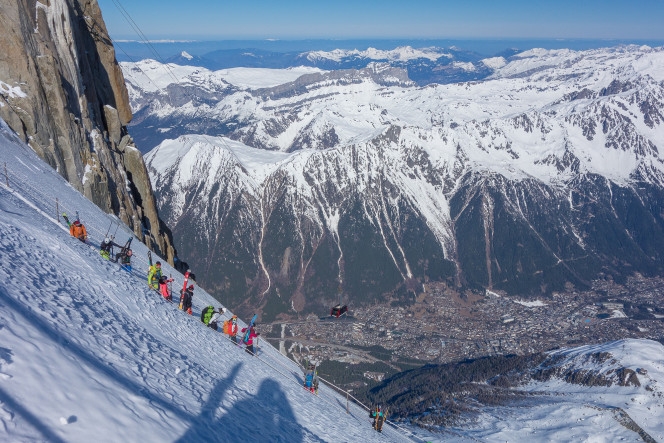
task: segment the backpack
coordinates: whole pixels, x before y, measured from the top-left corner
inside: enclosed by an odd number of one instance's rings
[[[201,322],[202,322],[206,325],[208,325],[211,318],[214,312],[214,307],[212,306],[208,306],[202,310],[201,317]]]
[[[232,319],[237,319],[237,315],[233,315],[233,317],[229,320],[224,321],[223,326],[223,333],[228,335],[232,335],[234,325]]]

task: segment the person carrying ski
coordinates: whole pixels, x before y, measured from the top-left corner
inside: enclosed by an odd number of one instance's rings
[[[192,284],[185,290],[180,291],[182,298],[182,310],[187,312],[190,315],[192,315],[192,304],[194,285]]]
[[[132,254],[133,254],[131,249],[125,249],[123,248],[121,252],[116,255],[116,262],[120,263],[120,266],[126,270],[131,272],[131,258]]]
[[[169,290],[168,283],[174,281],[174,279],[169,279],[168,280],[166,276],[161,276],[159,280],[159,290],[161,294],[166,300],[171,301],[172,301],[172,295]]]
[[[111,251],[114,244],[107,236],[102,242],[100,246],[100,255],[105,258],[109,260],[110,260]]]
[[[157,261],[154,265],[150,267],[148,274],[148,284],[157,290],[159,289],[158,284],[159,284],[159,280],[162,276],[161,266],[161,262]]]
[[[304,387],[311,392],[317,394],[318,390],[318,380],[316,368],[315,364],[309,363],[306,370],[304,372]]]
[[[218,330],[218,323],[221,318],[221,316],[225,313],[225,309],[221,306],[218,311],[213,314],[209,321],[208,326],[209,327],[216,331]]]
[[[228,335],[233,343],[237,344],[237,336],[238,328],[237,319],[237,315],[233,315],[230,320],[224,321],[223,326],[223,332]]]
[[[385,413],[382,412],[380,406],[378,406],[375,410],[371,410],[369,415],[372,419],[373,417],[373,428],[379,432],[382,432],[382,427],[386,417]]]
[[[253,338],[257,338],[260,334],[255,332],[255,324],[250,328],[244,328],[240,331],[244,333],[248,331],[250,332],[243,337],[243,342],[246,346],[245,351],[251,355],[255,355],[255,349],[253,343]]]
[[[71,236],[72,236],[79,239],[80,241],[85,243],[87,239],[87,233],[84,225],[78,220],[75,221],[75,222],[71,224],[70,228],[70,232]]]

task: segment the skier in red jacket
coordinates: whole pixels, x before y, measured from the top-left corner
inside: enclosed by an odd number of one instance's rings
[[[161,276],[159,279],[159,287],[161,295],[168,301],[172,301],[172,295],[169,290],[168,285],[169,282],[173,282],[175,280],[173,279],[167,279],[166,276]]]
[[[249,333],[243,336],[243,342],[246,346],[245,351],[250,354],[255,355],[255,351],[253,343],[253,338],[259,337],[260,333],[256,333],[254,326],[249,329]],[[248,328],[244,327],[241,332],[245,333]]]

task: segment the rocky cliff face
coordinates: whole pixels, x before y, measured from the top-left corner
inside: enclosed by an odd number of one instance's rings
[[[106,29],[96,0],[0,0],[0,91],[0,115],[39,155],[88,198],[107,212],[117,214],[134,232],[138,238],[146,242],[157,252],[172,261],[174,252],[167,230],[160,221],[145,164],[126,127],[132,116],[122,72],[116,61],[114,49]]]

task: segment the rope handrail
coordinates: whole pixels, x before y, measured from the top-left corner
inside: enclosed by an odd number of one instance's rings
[[[269,363],[263,358],[262,359],[258,352],[254,353],[250,351],[245,351],[255,357],[269,367],[276,371],[281,375],[288,379],[292,380],[292,378]],[[319,398],[336,408],[339,408],[345,411],[345,409],[340,405],[334,403],[323,396],[316,395],[316,398]],[[235,346],[241,347],[231,339],[231,336],[222,333],[223,337]],[[404,430],[398,426],[394,426],[399,429]],[[257,351],[261,349],[261,348],[257,346]],[[282,366],[285,367],[281,362],[278,363]],[[300,386],[297,381],[293,380],[296,383]],[[385,421],[388,422],[388,420]]]
[[[335,389],[339,392],[347,395],[354,403],[368,411],[372,410],[347,391],[322,377],[318,375],[318,379],[320,380],[329,387]],[[415,439],[422,441],[419,437],[416,436],[413,432],[402,427],[398,425],[394,422],[388,419],[385,419],[385,422],[394,427],[399,429],[404,432],[411,435]],[[280,365],[285,368],[287,367],[278,360],[274,359],[272,360],[275,361]],[[302,367],[297,360],[290,360],[297,364],[301,369]],[[286,368],[289,370],[291,368]]]

